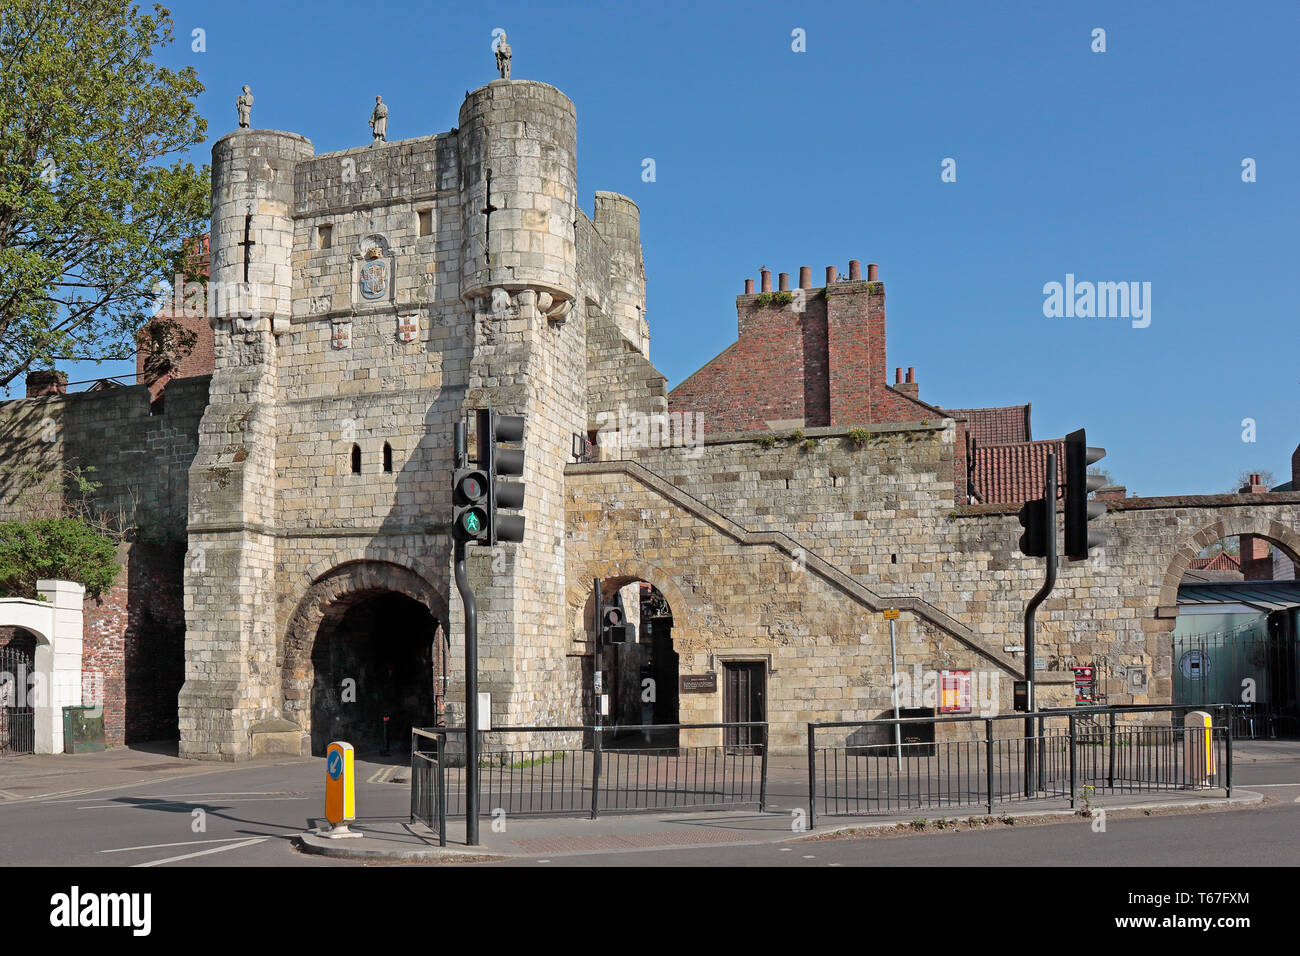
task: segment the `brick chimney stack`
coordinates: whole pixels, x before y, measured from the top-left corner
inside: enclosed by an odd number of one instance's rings
[[[1239,540],[1239,550],[1241,571],[1245,580],[1271,580],[1273,576],[1272,559],[1268,542],[1264,538],[1254,535],[1240,535]],[[1240,494],[1262,494],[1268,492],[1268,487],[1262,483],[1261,475],[1253,473],[1248,477],[1248,484],[1241,489]]]
[[[26,377],[26,398],[37,398],[66,395],[67,376],[65,372],[53,370],[30,371]]]
[[[896,369],[896,380],[895,389],[902,392],[915,399],[919,399],[919,384],[916,380],[914,367],[908,367],[905,381],[901,376],[901,369]]]

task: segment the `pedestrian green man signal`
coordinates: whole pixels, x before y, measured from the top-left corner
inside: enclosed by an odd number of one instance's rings
[[[500,509],[520,509],[524,505],[525,483],[499,480],[504,477],[518,477],[523,475],[525,454],[523,448],[500,448],[497,443],[523,444],[524,422],[523,417],[502,415],[486,409],[476,411],[476,430],[477,453],[472,460],[465,450],[465,428],[461,423],[456,426],[456,469],[453,475],[453,535],[460,542],[491,546],[501,542],[520,542],[524,539],[525,519],[523,515],[502,514]]]

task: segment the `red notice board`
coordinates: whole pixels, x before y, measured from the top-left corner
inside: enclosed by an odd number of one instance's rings
[[[968,669],[963,670],[941,670],[940,675],[940,713],[963,714],[971,712],[971,690],[972,672]]]

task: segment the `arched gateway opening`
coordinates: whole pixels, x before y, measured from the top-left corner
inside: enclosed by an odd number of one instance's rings
[[[601,581],[605,603],[623,610],[626,621],[632,625],[636,639],[601,647],[600,653],[584,660],[584,722],[610,727],[601,744],[609,748],[677,747],[679,734],[675,729],[630,731],[623,728],[640,725],[669,725],[679,723],[679,657],[673,643],[673,612],[664,594],[650,583],[630,576]],[[594,633],[595,600],[593,594],[583,611],[588,633]],[[602,693],[607,699],[608,713],[598,716],[594,709]],[[601,673],[599,692],[596,688],[595,672]]]
[[[1172,635],[1171,671],[1174,703],[1201,706],[1230,703],[1236,737],[1294,737],[1300,735],[1300,584],[1296,580],[1299,540],[1285,529],[1271,528],[1274,534],[1258,533],[1226,534],[1202,546],[1187,562],[1177,583],[1177,620]],[[1207,533],[1193,543],[1200,546]]]
[[[447,683],[446,611],[427,581],[408,569],[380,562],[364,562],[335,569],[317,580],[301,603],[289,628],[283,672],[285,716],[310,733],[312,754],[322,756],[331,740],[349,741],[360,753],[382,750],[386,736],[390,749],[400,751],[408,746],[411,727],[439,723]]]

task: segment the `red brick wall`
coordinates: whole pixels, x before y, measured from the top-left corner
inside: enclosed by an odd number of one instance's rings
[[[134,543],[118,551],[123,566],[115,585],[99,599],[87,597],[83,609],[84,617],[83,674],[98,672],[104,698],[106,738],[110,745],[156,740],[171,740],[177,738],[177,698],[183,678],[184,645],[183,578],[184,546]]]
[[[669,411],[693,411],[703,415],[706,434],[765,429],[770,420],[804,419],[806,426],[853,425],[934,419],[943,413],[888,385],[886,377],[885,297],[882,283],[840,282],[825,297],[820,290],[808,290],[803,313],[791,312],[789,306],[759,305],[755,295],[737,297],[738,341],[669,393]]]
[[[769,421],[803,419],[809,427],[829,424],[827,375],[825,301],[810,296],[802,313],[774,304],[759,305],[755,296],[740,296],[737,301],[739,340],[677,387],[669,396],[670,411],[692,411],[703,416],[703,430],[709,435],[766,428]]]
[[[212,375],[215,366],[214,333],[206,314],[207,279],[209,274],[208,236],[203,236],[195,262],[195,268],[201,278],[195,280],[203,290],[202,296],[192,296],[187,303],[185,286],[174,289],[172,300],[174,308],[160,311],[160,318],[172,320],[195,334],[196,340],[192,350],[181,358],[180,362],[161,375],[148,368],[150,354],[142,349],[137,354],[137,383],[149,385],[151,401],[156,401],[168,382],[174,379]]]
[[[888,420],[881,417],[886,401],[885,309],[883,285],[879,283],[836,284],[827,299],[827,342],[829,377],[830,424],[848,425],[873,423]]]

